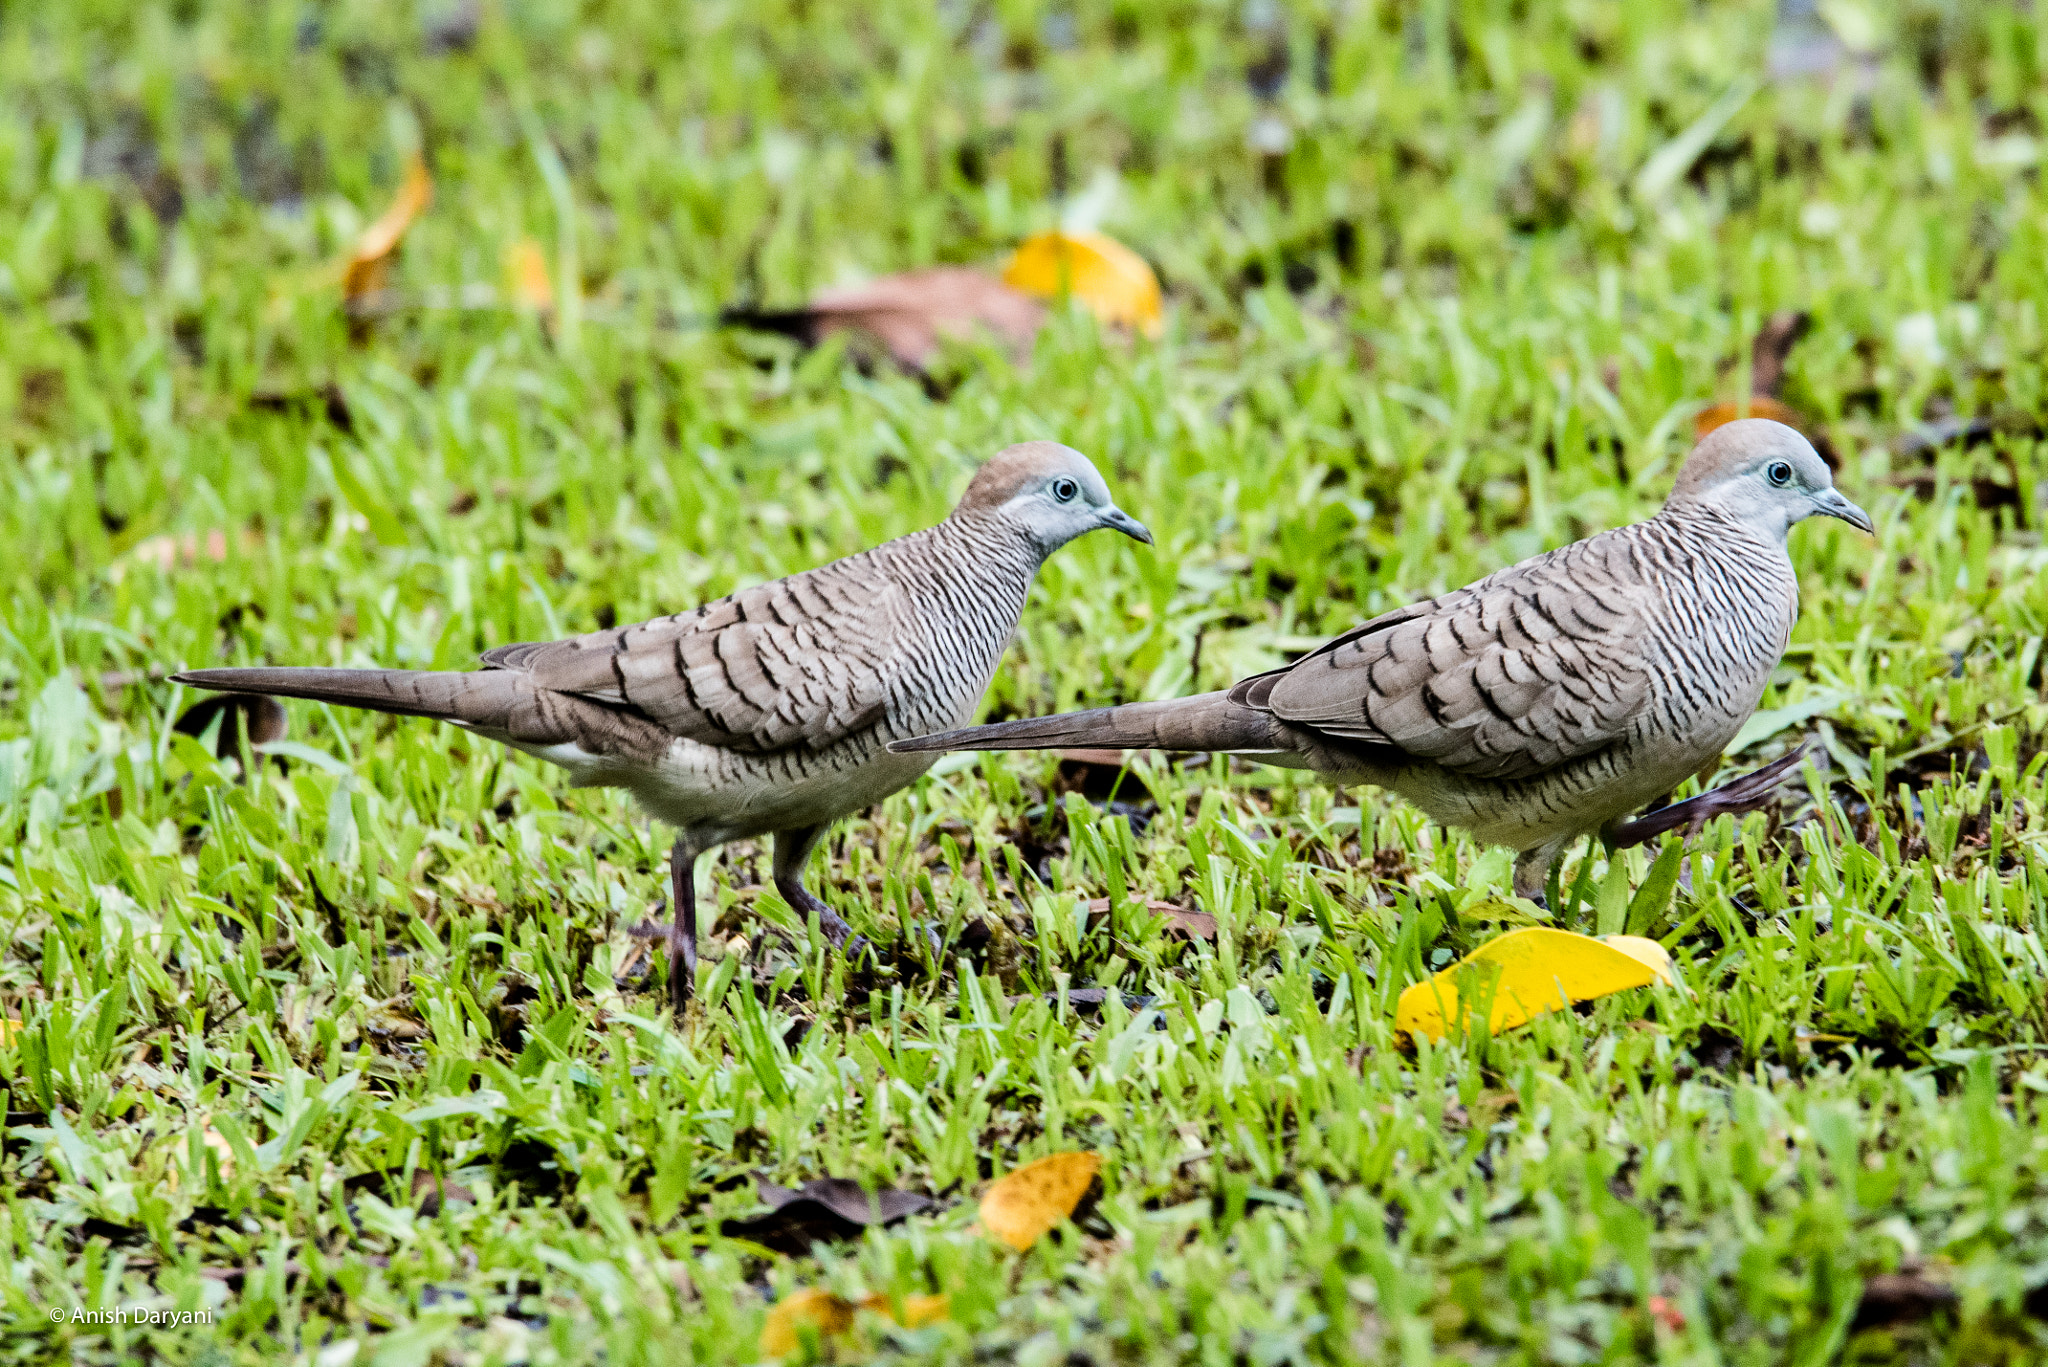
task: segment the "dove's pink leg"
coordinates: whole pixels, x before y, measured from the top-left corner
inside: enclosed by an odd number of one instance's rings
[[[694,865],[698,852],[679,837],[671,851],[671,888],[673,916],[669,937],[669,983],[672,1002],[679,1017],[692,995],[697,964],[697,916],[694,886]]]

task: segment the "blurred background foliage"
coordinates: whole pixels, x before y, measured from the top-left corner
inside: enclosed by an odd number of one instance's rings
[[[1093,452],[1167,528],[1166,563],[1254,570],[1201,592],[1217,609],[1264,617],[1261,596],[1312,632],[1652,508],[1688,438],[1686,405],[1739,394],[1751,335],[1781,308],[1812,315],[1784,394],[1837,439],[1852,488],[1896,473],[1886,444],[1927,417],[2039,412],[2043,217],[2035,182],[2039,41],[2021,10],[1993,5],[1834,6],[1777,24],[1768,5],[1451,5],[1026,7],[205,5],[12,12],[0,57],[8,98],[0,112],[0,306],[8,311],[0,426],[17,453],[5,512],[20,605],[51,597],[190,663],[216,652],[148,589],[78,574],[158,535],[240,529],[227,553],[262,562],[273,537],[359,554],[351,507],[382,545],[425,552],[394,581],[406,609],[487,600],[496,618],[460,640],[540,629],[525,589],[452,586],[449,562],[558,526],[549,594],[565,630],[608,610],[629,617],[834,555],[938,515],[970,462],[1013,437],[1052,434]],[[901,377],[848,378],[838,359],[707,326],[727,304],[796,305],[821,285],[934,262],[978,262],[1078,211],[1150,256],[1175,304],[1168,338],[1130,351],[1066,332],[1024,373],[961,355],[946,404],[924,403]],[[391,278],[411,307],[352,323],[322,273],[390,194],[414,151],[432,165],[437,193]],[[1176,692],[1169,571],[1125,575],[1155,613],[1141,633],[1087,632],[1076,688]],[[499,286],[508,250],[538,240],[566,301],[555,335],[472,301]],[[1982,451],[1983,476],[2024,508],[2032,479]],[[1087,547],[1047,588],[1097,580],[1109,549]],[[291,571],[236,566],[256,584]]]

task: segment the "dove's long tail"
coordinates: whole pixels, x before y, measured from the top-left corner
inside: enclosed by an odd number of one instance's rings
[[[193,670],[172,675],[173,681],[210,690],[322,701],[400,715],[415,716],[501,729],[522,695],[536,691],[522,676],[506,671],[420,671],[307,667],[248,667]]]
[[[518,670],[426,671],[308,667],[250,667],[193,670],[173,675],[173,681],[210,690],[312,700],[455,723],[521,747],[575,746],[592,755],[627,756],[662,753],[674,738],[642,715],[579,696],[540,687]]]
[[[1140,703],[966,728],[890,743],[894,752],[1076,748],[1154,749],[1180,751],[1228,751],[1260,753],[1292,749],[1267,712],[1230,701],[1228,690],[1182,699]]]

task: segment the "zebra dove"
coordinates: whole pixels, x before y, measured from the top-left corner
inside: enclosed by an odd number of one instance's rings
[[[1686,460],[1665,508],[1655,517],[1534,557],[1454,592],[1373,618],[1293,664],[1209,694],[963,729],[890,745],[896,751],[1110,747],[1239,752],[1266,762],[1393,790],[1437,820],[1517,851],[1514,891],[1541,903],[1548,867],[1569,840],[1594,831],[1622,847],[1718,814],[1756,809],[1798,754],[1710,792],[1627,822],[1624,818],[1716,760],[1753,710],[1787,643],[1797,609],[1797,580],[1785,546],[1790,526],[1814,514],[1837,517],[1869,533],[1871,518],[1833,488],[1829,469],[1802,435],[1776,422],[1745,418],[1711,431]]]
[[[1060,546],[1091,529],[1111,528],[1149,545],[1150,531],[1115,505],[1100,474],[1083,454],[1051,442],[1030,442],[1005,448],[979,470],[951,515],[940,524],[821,567],[735,593],[690,612],[558,641],[507,645],[485,652],[483,670],[464,672],[272,667],[204,669],[175,674],[174,681],[220,691],[311,699],[450,722],[568,769],[574,785],[625,787],[650,814],[679,828],[671,856],[673,924],[669,934],[671,992],[679,1010],[691,991],[697,961],[694,862],[728,840],[774,834],[774,883],[789,904],[842,946],[851,929],[800,881],[808,855],[832,821],[878,802],[925,772],[936,756],[892,754],[885,743],[968,721],[1015,629],[1037,569]]]

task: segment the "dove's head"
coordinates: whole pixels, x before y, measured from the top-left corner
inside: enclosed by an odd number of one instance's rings
[[[1150,545],[1154,538],[1145,526],[1116,506],[1104,481],[1088,457],[1068,447],[1048,441],[1033,441],[1007,447],[984,464],[974,477],[952,516],[959,519],[999,519],[1017,529],[1045,556],[1079,535],[1100,528],[1112,529]]]
[[[1750,418],[1729,422],[1711,431],[1692,451],[1680,471],[1667,507],[1678,513],[1690,508],[1711,509],[1780,542],[1794,524],[1814,515],[1835,516],[1868,533],[1875,529],[1869,516],[1833,487],[1831,471],[1807,439],[1795,429],[1771,420]]]

